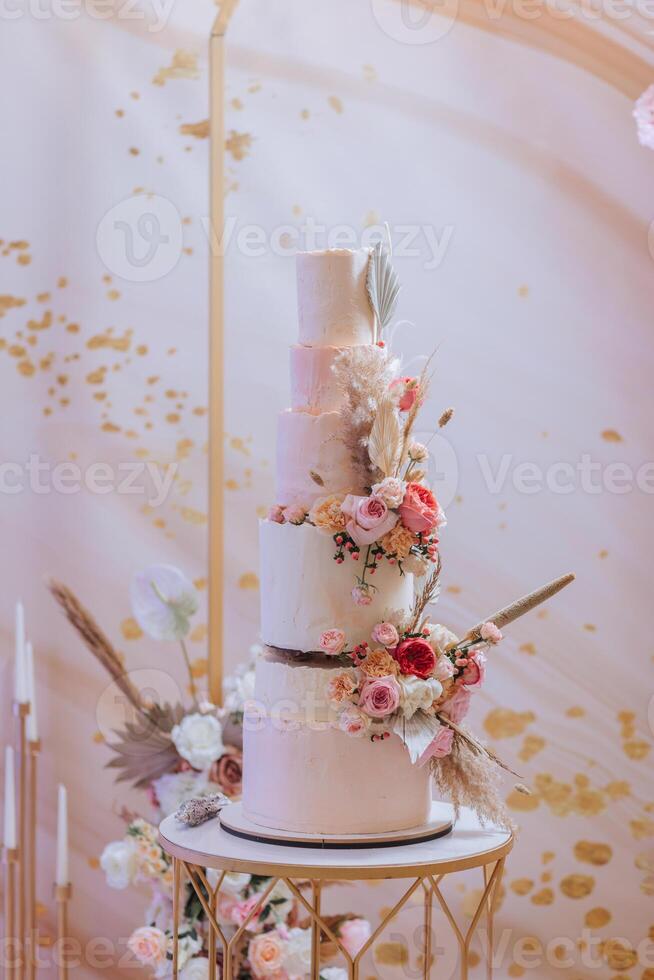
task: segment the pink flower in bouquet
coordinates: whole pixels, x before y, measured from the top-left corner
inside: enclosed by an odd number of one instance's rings
[[[373,485],[372,490],[373,494],[382,498],[389,507],[396,508],[401,504],[404,497],[406,486],[405,482],[395,477],[386,477],[379,483]]]
[[[281,973],[285,950],[285,946],[281,938],[274,930],[255,937],[250,943],[248,949],[248,959],[255,975],[258,978],[267,978],[274,977]]]
[[[243,766],[242,752],[234,748],[230,748],[225,754],[212,764],[209,775],[209,780],[219,784],[225,794],[230,797],[240,796],[242,788]]]
[[[450,659],[446,655],[438,656],[434,670],[433,676],[442,683],[450,679],[454,674],[454,666]]]
[[[348,919],[343,922],[339,931],[339,937],[344,947],[350,956],[354,958],[369,939],[372,931],[370,923],[366,919],[357,918],[355,919]]]
[[[348,494],[341,506],[342,511],[348,519],[346,529],[351,538],[360,546],[368,545],[377,541],[396,525],[398,518],[397,514],[391,512],[383,498],[374,494],[367,497]]]
[[[366,606],[371,604],[373,600],[373,597],[368,589],[357,586],[358,587],[353,588],[351,594],[352,598],[356,605],[361,606]]]
[[[403,674],[411,674],[423,679],[432,675],[436,664],[436,656],[431,646],[425,639],[417,638],[406,639],[399,644],[394,653],[395,657]]]
[[[369,728],[371,723],[370,718],[365,714],[355,705],[349,705],[340,715],[338,721],[338,726],[340,730],[349,735],[358,737],[365,734]]]
[[[300,525],[304,523],[307,515],[305,508],[300,505],[294,505],[284,508],[283,513],[284,521],[296,525]]]
[[[359,703],[359,707],[368,715],[373,718],[382,718],[392,713],[398,708],[400,701],[401,689],[395,677],[391,676],[373,678],[365,682],[362,688]]]
[[[451,753],[454,734],[453,730],[445,726],[441,726],[436,736],[420,758],[419,763],[421,765],[432,759],[441,759]]]
[[[253,894],[248,898],[234,904],[232,908],[230,917],[232,924],[240,928],[248,919],[249,916],[252,916],[249,923],[250,927],[254,926],[257,920],[256,909],[261,903],[261,896],[257,894]]]
[[[637,133],[640,144],[654,150],[654,85],[650,85],[635,103],[633,115],[637,123]]]
[[[385,648],[392,648],[396,647],[399,641],[399,635],[397,629],[392,623],[384,622],[374,625],[371,636],[374,642],[378,643]]]
[[[465,718],[469,709],[471,698],[470,692],[466,687],[458,686],[454,694],[441,706],[440,711],[455,724],[459,725]]]
[[[156,967],[165,961],[167,950],[167,939],[165,933],[155,927],[143,927],[134,931],[130,937],[127,944],[129,949],[141,964]]]
[[[406,376],[398,378],[391,383],[390,388],[394,393],[398,400],[398,407],[401,411],[406,412],[410,411],[413,407],[419,394],[419,379]]]
[[[340,654],[343,650],[345,646],[346,638],[344,631],[337,629],[330,629],[322,632],[319,642],[320,649],[326,654],[334,656]]]
[[[439,524],[442,512],[434,495],[429,489],[421,484],[412,482],[407,485],[404,498],[399,508],[400,517],[404,526],[415,533],[424,533],[433,531]]]
[[[273,505],[270,509],[268,515],[268,520],[272,522],[283,524],[285,522],[284,513],[284,508],[279,505]]]
[[[503,639],[503,635],[499,628],[492,622],[487,622],[482,625],[480,632],[481,638],[491,644],[499,643]]]
[[[485,679],[486,663],[486,656],[480,651],[475,651],[469,656],[468,665],[464,668],[462,676],[462,683],[469,689],[477,689],[481,687]]]

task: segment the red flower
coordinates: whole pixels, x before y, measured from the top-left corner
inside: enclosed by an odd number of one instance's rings
[[[394,651],[394,656],[398,663],[403,674],[411,674],[420,678],[425,679],[433,674],[436,662],[435,652],[426,640],[418,638],[403,640]]]
[[[432,532],[439,524],[440,508],[434,495],[428,488],[421,484],[412,482],[407,485],[404,498],[399,508],[399,512],[402,524],[414,533]]]

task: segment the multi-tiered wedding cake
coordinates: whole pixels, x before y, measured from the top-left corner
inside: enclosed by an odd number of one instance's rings
[[[277,503],[260,526],[261,632],[265,650],[257,665],[255,697],[245,710],[243,817],[260,827],[304,835],[379,835],[425,826],[430,814],[432,778],[458,804],[465,801],[492,818],[502,811],[487,771],[497,760],[461,726],[473,692],[483,683],[487,648],[501,639],[500,627],[554,592],[550,586],[470,630],[462,640],[428,619],[427,608],[438,596],[440,568],[438,533],[446,518],[427,483],[428,449],[413,438],[414,422],[427,396],[430,377],[428,359],[419,378],[404,377],[383,336],[394,315],[399,285],[386,253],[380,244],[371,250],[311,252],[297,256],[299,344],[291,348],[291,409],[278,417]],[[437,423],[443,427],[453,414],[447,409]]]

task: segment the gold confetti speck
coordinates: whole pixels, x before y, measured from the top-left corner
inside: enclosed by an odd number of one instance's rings
[[[516,712],[511,709],[496,708],[492,710],[486,717],[484,721],[484,728],[492,739],[510,738],[523,734],[528,726],[535,720],[535,715],[531,712]]]
[[[409,961],[409,952],[407,947],[404,943],[398,942],[386,942],[378,944],[375,948],[375,959],[379,964],[387,966],[405,966]]]
[[[144,635],[140,627],[134,618],[128,617],[121,622],[120,627],[122,635],[125,640],[138,640]]]
[[[245,132],[242,133],[231,129],[225,143],[226,151],[230,154],[235,161],[240,161],[249,155],[252,143],[252,138],[250,134]]]
[[[179,128],[180,135],[189,136],[199,139],[207,139],[209,136],[209,120],[206,119],[195,123],[189,123],[181,124]]]
[[[610,922],[612,917],[610,911],[601,907],[597,907],[588,911],[585,916],[584,922],[587,927],[593,929],[598,929],[604,927]]]
[[[604,441],[612,443],[621,443],[623,439],[619,432],[614,429],[606,429],[602,431],[601,436]]]
[[[256,573],[252,572],[246,572],[241,575],[238,580],[238,588],[244,590],[258,590],[259,586],[259,579]]]
[[[338,114],[342,114],[344,109],[342,101],[338,96],[333,95],[328,97],[328,102],[329,106]]]
[[[591,894],[595,886],[595,881],[593,877],[579,874],[571,874],[562,879],[560,884],[560,888],[563,894],[572,899],[581,899],[586,897]]]
[[[165,85],[167,81],[183,79],[193,80],[199,78],[199,72],[197,62],[197,57],[194,53],[178,49],[174,54],[170,66],[160,68],[153,78],[152,83],[159,86]]]

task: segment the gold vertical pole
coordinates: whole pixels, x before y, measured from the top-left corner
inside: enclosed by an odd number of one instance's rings
[[[173,973],[173,980],[177,980],[178,976],[178,959],[179,955],[178,944],[179,920],[181,912],[180,906],[181,866],[181,861],[177,858],[173,856],[173,951],[172,949],[173,957],[172,965]]]
[[[312,888],[313,908],[317,918],[312,918],[312,973],[311,980],[320,980],[321,958],[320,950],[321,938],[321,930],[319,920],[321,913],[321,885],[320,881],[312,881]]]
[[[26,843],[27,813],[26,807],[27,799],[27,751],[26,722],[30,709],[29,703],[14,702],[14,712],[18,722],[19,756],[18,834],[17,885],[17,932],[19,944],[17,974],[21,979],[25,974],[26,960],[25,956],[26,944],[25,939],[26,935],[27,911],[26,901],[27,851]]]
[[[209,377],[209,608],[209,698],[215,704],[222,704],[223,658],[224,537],[224,276],[225,94],[225,37],[230,20],[239,0],[220,0],[220,9],[212,28],[210,40],[210,231],[210,308]]]
[[[423,954],[424,958],[423,971],[423,980],[428,980],[431,975],[432,955],[432,919],[433,913],[432,908],[433,900],[431,888],[423,879],[424,897],[424,927],[425,933],[423,945]]]
[[[14,980],[19,974],[18,959],[19,954],[18,950],[19,942],[16,941],[14,948],[10,948],[10,942],[16,938],[16,875],[18,854],[16,849],[5,848],[3,854],[4,872],[4,922],[6,942],[4,955],[5,959],[5,966],[4,975],[7,980]]]
[[[58,980],[68,980],[69,973],[68,964],[68,959],[65,947],[65,942],[68,938],[68,905],[72,896],[72,884],[65,885],[55,885],[54,891],[54,895],[57,908],[57,936],[58,958]]]
[[[27,973],[29,980],[34,980],[38,946],[36,928],[36,861],[37,857],[36,846],[37,810],[37,762],[40,749],[40,740],[28,742],[30,766],[29,771],[28,817],[27,850],[26,854],[27,866],[27,932],[28,936],[27,953]]]

